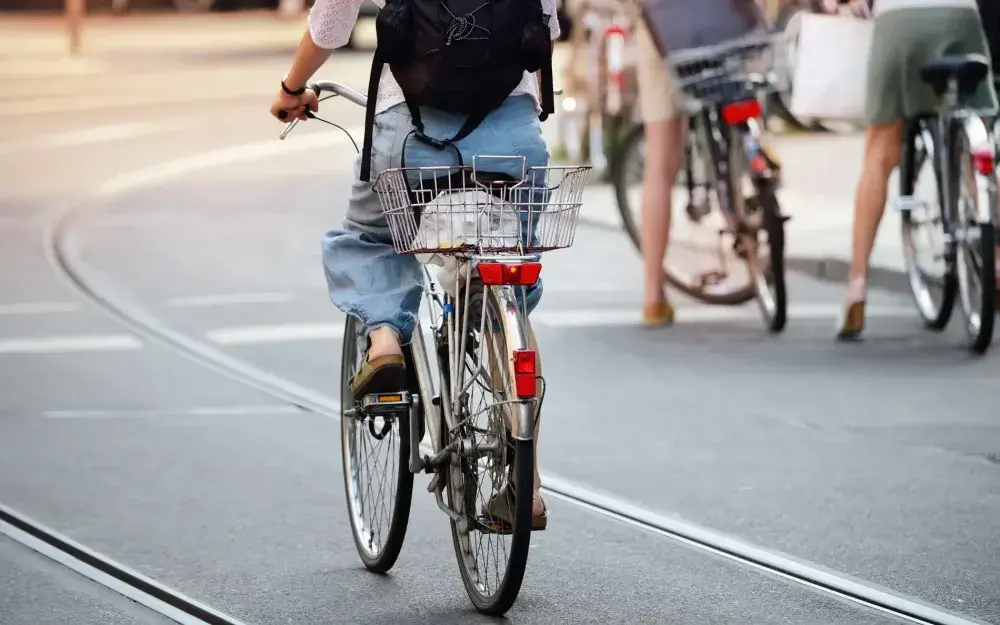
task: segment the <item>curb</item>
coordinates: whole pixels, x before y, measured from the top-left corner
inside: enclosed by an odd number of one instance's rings
[[[851,262],[842,259],[827,257],[818,258],[810,257],[786,257],[786,269],[805,274],[823,281],[838,283],[846,283]],[[899,294],[911,294],[907,273],[901,270],[877,266],[869,267],[868,286]]]
[[[786,256],[785,263],[788,270],[826,282],[846,284],[850,266],[849,261],[831,257]],[[868,285],[897,294],[911,294],[907,274],[902,270],[872,265],[869,270]],[[623,232],[621,226],[614,226],[603,220],[581,215],[578,219],[578,223],[609,231]]]

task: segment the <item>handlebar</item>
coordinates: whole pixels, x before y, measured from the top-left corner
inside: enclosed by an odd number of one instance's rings
[[[324,92],[330,93],[334,96],[340,96],[363,108],[367,107],[368,98],[364,95],[349,87],[332,81],[321,81],[307,85],[308,89],[312,90],[317,96]],[[279,120],[283,120],[287,119],[289,115],[289,111],[281,109],[278,113]]]

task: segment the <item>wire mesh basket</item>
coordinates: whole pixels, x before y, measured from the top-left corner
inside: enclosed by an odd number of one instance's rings
[[[379,199],[391,233],[394,247],[398,253],[426,255],[485,254],[515,254],[534,253],[570,247],[574,239],[589,166],[558,166],[530,168],[520,167],[524,175],[519,179],[477,171],[475,160],[494,157],[476,157],[472,166],[417,167],[388,169],[378,175],[373,188]]]
[[[675,83],[686,96],[702,103],[720,105],[752,95],[787,90],[789,83],[789,47],[792,41],[790,35],[784,33],[772,34],[755,35],[711,46],[683,49],[670,52],[667,58],[675,74]]]

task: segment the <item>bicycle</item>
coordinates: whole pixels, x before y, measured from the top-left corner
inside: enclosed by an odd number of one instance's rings
[[[690,246],[686,249],[674,242],[670,249],[684,248],[685,253],[716,258],[719,268],[685,277],[664,259],[664,280],[676,289],[703,302],[718,305],[740,305],[756,298],[768,329],[775,333],[782,331],[787,322],[787,297],[784,261],[785,221],[775,192],[780,184],[780,168],[762,146],[761,104],[758,98],[776,89],[779,81],[774,57],[785,39],[779,34],[670,53],[668,59],[676,73],[675,81],[685,98],[681,105],[689,120],[682,167],[678,175],[688,196],[684,209],[688,227],[696,231],[703,226],[710,233],[708,246]],[[615,194],[623,226],[637,250],[641,251],[639,224],[633,213],[629,185],[642,180],[644,127],[637,122],[626,136],[612,165]],[[734,276],[725,257],[729,248],[746,266],[746,276]],[[760,233],[765,235],[766,251],[762,251]],[[712,213],[717,217],[714,224],[705,222]],[[675,218],[671,231],[676,234],[679,227]]]
[[[369,570],[385,574],[396,562],[406,534],[414,476],[421,472],[433,475],[427,488],[450,521],[455,552],[466,591],[477,611],[494,616],[505,614],[515,602],[524,576],[531,537],[535,423],[545,395],[545,379],[537,374],[538,354],[532,343],[523,302],[526,289],[538,281],[542,267],[538,254],[572,245],[589,166],[526,167],[523,157],[477,156],[471,165],[389,169],[379,174],[374,182],[397,253],[414,254],[423,262],[425,311],[432,342],[428,351],[422,319],[404,351],[409,379],[405,392],[354,397],[347,379],[356,370],[364,343],[359,320],[349,315],[345,324],[341,374],[342,458],[346,496],[353,536],[360,559]],[[332,81],[309,85],[317,93],[328,92],[364,107],[367,97]],[[361,463],[372,455],[364,450],[368,434],[379,447],[385,440],[389,450],[384,465],[367,473]],[[521,180],[489,173],[490,162],[507,158],[521,159]],[[496,570],[481,570],[483,540],[488,542],[485,559],[497,555]],[[374,511],[371,499],[388,493],[389,510]],[[440,290],[428,268],[428,262],[442,266]],[[426,433],[430,440],[430,452],[421,454],[420,443]],[[494,505],[508,506],[508,520],[495,512]],[[492,547],[493,538],[510,540],[509,547]],[[375,481],[363,485],[365,474]],[[481,392],[483,401],[472,399]]]
[[[908,283],[919,312],[928,330],[941,331],[948,326],[957,297],[966,318],[967,347],[975,354],[985,354],[992,341],[997,301],[995,209],[997,204],[996,157],[994,145],[983,119],[964,104],[964,98],[975,91],[989,73],[988,61],[982,55],[947,55],[925,66],[920,76],[944,102],[938,113],[912,118],[906,125],[900,171],[900,194],[894,203],[901,214],[903,247]],[[941,236],[939,252],[931,252],[932,260],[944,262],[939,272],[920,266],[918,232],[923,225]],[[922,168],[930,163],[936,190],[934,201],[927,201],[915,195]]]
[[[613,153],[633,120],[636,100],[636,87],[632,69],[626,67],[627,50],[631,44],[626,17],[619,3],[605,3],[586,0],[577,10],[582,12],[573,33],[575,51],[584,48],[586,69],[581,97],[564,96],[560,104],[561,112],[558,125],[560,142],[570,160],[575,162],[585,159],[603,179],[609,175],[609,153]],[[579,60],[575,54],[571,57],[569,72],[575,76]]]

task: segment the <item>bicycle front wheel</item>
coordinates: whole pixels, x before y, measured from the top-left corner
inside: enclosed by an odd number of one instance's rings
[[[532,499],[534,466],[533,431],[522,438],[517,430],[521,410],[526,409],[517,396],[512,371],[513,349],[529,349],[521,329],[521,318],[511,287],[493,287],[469,295],[469,330],[460,333],[459,345],[452,345],[449,354],[452,388],[461,389],[452,402],[459,425],[449,436],[449,442],[459,450],[453,457],[448,480],[449,507],[459,516],[451,524],[454,547],[465,588],[476,610],[496,617],[505,614],[517,599],[525,571],[532,528]]]
[[[969,120],[952,122],[951,132],[950,179],[958,183],[951,185],[949,202],[951,223],[956,234],[956,270],[958,281],[959,300],[964,314],[968,349],[975,354],[984,354],[992,342],[996,309],[996,237],[993,213],[997,204],[996,181],[992,172],[977,171],[971,143],[964,123],[976,123]]]
[[[343,474],[348,512],[356,549],[366,568],[377,573],[384,573],[390,570],[398,558],[406,533],[412,497],[413,476],[408,467],[410,448],[410,430],[409,415],[367,415],[359,413],[348,380],[360,364],[365,343],[361,324],[356,317],[348,315],[342,344],[341,426]]]

